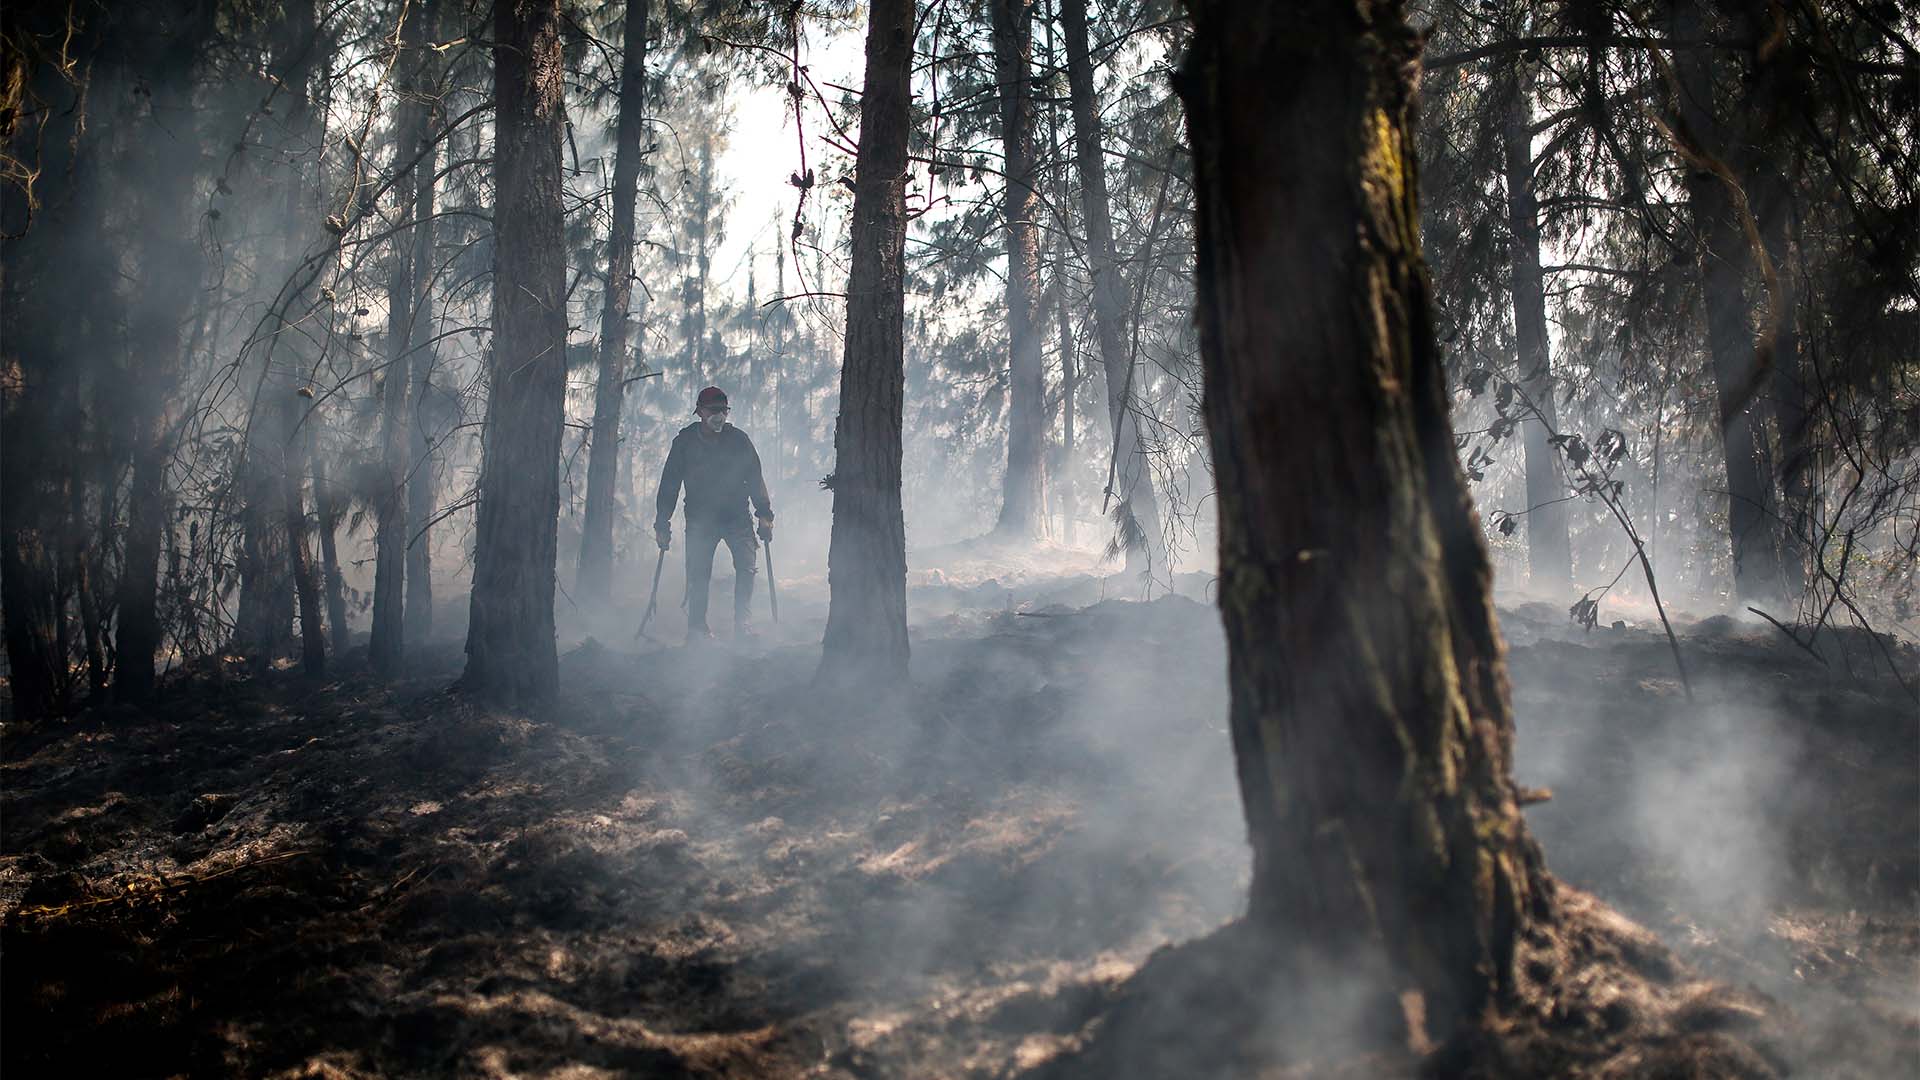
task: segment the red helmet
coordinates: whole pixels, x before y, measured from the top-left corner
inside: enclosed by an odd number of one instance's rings
[[[713,407],[722,408],[729,408],[727,396],[725,392],[716,386],[709,386],[699,392],[696,404],[696,409]]]

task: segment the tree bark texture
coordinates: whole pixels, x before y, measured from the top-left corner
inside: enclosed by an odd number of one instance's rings
[[[1007,538],[1037,538],[1048,532],[1044,509],[1044,445],[1046,420],[1040,335],[1037,164],[1035,150],[1031,63],[1031,0],[989,0],[1006,172],[1005,200],[1009,361],[1007,466],[1003,481],[1003,501],[995,532]]]
[[[852,265],[848,287],[848,319],[836,432],[833,516],[829,556],[830,608],[818,678],[824,684],[847,687],[904,680],[909,660],[905,599],[905,544],[902,493],[904,366],[904,247],[907,225],[905,198],[914,17],[914,0],[874,0],[870,8],[853,214]]]
[[[314,488],[322,562],[323,585],[325,590],[330,643],[336,656],[344,654],[352,643],[344,595],[344,581],[340,567],[337,546],[337,531],[342,515],[337,492],[330,479],[321,456],[309,453],[315,463]]]
[[[564,421],[566,323],[562,215],[563,64],[558,0],[494,0],[496,244],[490,382],[476,528],[476,545],[464,685],[479,695],[521,704],[549,697],[558,689],[554,612],[560,452]]]
[[[1330,0],[1281,9],[1192,0],[1195,36],[1180,79],[1196,166],[1198,314],[1208,427],[1220,498],[1220,604],[1229,646],[1232,737],[1255,862],[1249,918],[1286,933],[1382,956],[1423,997],[1427,1034],[1442,1041],[1514,991],[1516,938],[1528,920],[1551,915],[1551,885],[1521,817],[1511,776],[1512,726],[1503,653],[1491,606],[1491,567],[1455,452],[1418,231],[1411,103],[1416,40],[1396,2]]]
[[[310,554],[303,487],[307,470],[306,441],[295,402],[303,400],[296,395],[281,406],[290,415],[286,425],[293,436],[286,445],[287,462],[283,470],[285,519],[291,574],[295,585],[302,642],[302,673],[310,678],[323,678],[327,670],[327,651],[318,579]]]
[[[1519,382],[1540,416],[1522,423],[1526,501],[1529,583],[1540,589],[1564,589],[1572,579],[1568,518],[1556,450],[1549,440],[1557,427],[1555,389],[1551,366],[1531,139],[1532,117],[1530,79],[1517,69],[1510,77],[1510,99],[1504,131],[1505,169],[1509,218],[1510,274]]]
[[[414,381],[411,368],[421,350],[414,349],[425,325],[422,282],[431,277],[429,220],[416,217],[409,229],[398,231],[392,236],[388,288],[387,360],[381,394],[382,481],[376,505],[376,564],[369,660],[376,674],[398,675],[404,655],[404,584],[409,526],[408,477],[413,462],[409,403]],[[423,45],[429,9],[407,4],[399,34],[401,60],[407,71],[396,112],[396,155],[400,173],[393,186],[395,203],[402,214],[419,214],[422,187],[429,189],[424,203],[430,215],[432,174],[413,164],[431,137],[424,81],[426,51]]]
[[[586,502],[577,575],[577,593],[588,603],[602,603],[610,594],[621,418],[624,402],[635,239],[635,203],[642,155],[645,64],[650,0],[629,0],[626,6],[618,122],[612,190],[612,223],[609,241],[609,267],[601,323],[598,376],[589,450]]]
[[[436,178],[442,146],[423,146],[417,170],[412,256],[415,311],[411,323],[409,418],[410,461],[406,485],[408,525],[404,576],[406,586],[401,640],[421,644],[431,636],[434,620],[430,523],[437,509],[437,466],[440,411],[436,409],[430,380],[437,363],[437,348],[433,343],[432,288],[438,268],[435,261]],[[417,87],[425,106],[421,138],[430,138],[445,120],[439,81],[440,65],[435,54],[422,55]],[[433,0],[424,0],[421,19],[424,36],[436,39],[445,11]]]
[[[194,317],[201,298],[202,250],[193,232],[202,220],[196,202],[198,147],[195,137],[162,137],[154,133],[138,142],[137,164],[149,201],[143,216],[152,226],[141,230],[136,276],[129,289],[128,336],[138,350],[132,360],[129,430],[132,460],[123,569],[118,598],[115,694],[124,703],[149,699],[155,684],[154,660],[163,639],[158,610],[159,561],[171,500],[167,477],[175,435],[183,329]],[[182,117],[193,115],[191,72],[214,22],[211,5],[199,4],[186,11],[155,40],[167,43],[153,63],[150,101],[155,116]],[[282,501],[277,497],[260,505],[263,517]],[[286,632],[290,632],[291,588],[283,590],[289,615]]]
[[[283,321],[277,343],[288,357],[294,377],[287,380],[289,391],[272,403],[282,413],[280,425],[286,436],[279,446],[283,459],[276,471],[281,476],[288,570],[298,602],[303,674],[311,678],[324,678],[327,666],[327,643],[320,601],[320,585],[310,552],[304,490],[309,466],[313,412],[301,404],[307,400],[293,389],[305,383],[309,359],[300,345],[301,335]],[[284,147],[289,161],[299,161],[306,153],[312,117],[309,84],[316,44],[314,0],[290,0],[283,8],[275,45],[275,67],[285,98],[281,111],[285,125]],[[284,257],[290,273],[296,273],[304,237],[296,223],[308,220],[304,171],[296,164],[294,182],[286,184],[286,224],[282,239]],[[304,296],[296,291],[288,307],[299,310]]]
[[[1743,603],[1774,604],[1783,592],[1773,524],[1775,514],[1761,428],[1752,402],[1740,400],[1752,383],[1759,361],[1751,326],[1747,282],[1754,269],[1754,255],[1738,217],[1733,194],[1722,177],[1689,162],[1685,182],[1695,233],[1701,239],[1697,259],[1706,316],[1708,345],[1721,415],[1728,502],[1727,507],[1735,590]],[[1726,160],[1711,49],[1681,49],[1674,52],[1673,63],[1678,82],[1679,116],[1685,132],[1707,153]],[[1699,0],[1676,0],[1671,15],[1675,40],[1699,36],[1705,29],[1705,12]]]
[[[74,201],[70,192],[49,193],[50,184],[102,166],[88,159],[99,141],[76,130],[77,109],[56,107],[30,111],[16,121],[6,150],[18,161],[39,167],[38,206],[31,205],[20,182],[0,183],[0,602],[7,653],[11,720],[32,722],[64,711],[68,663],[62,632],[66,612],[59,571],[62,524],[68,500],[66,463],[60,460],[58,400],[61,396],[64,310],[44,297],[65,253],[97,210]],[[36,66],[26,92],[39,100],[63,103],[76,93],[45,63]]]
[[[1081,180],[1081,202],[1087,235],[1086,256],[1092,277],[1095,330],[1106,378],[1109,420],[1116,432],[1112,492],[1123,517],[1131,516],[1147,541],[1144,547],[1125,546],[1126,569],[1129,575],[1170,574],[1169,559],[1147,455],[1129,387],[1132,358],[1127,339],[1127,293],[1119,268],[1111,220],[1110,198],[1105,176],[1103,140],[1088,37],[1088,18],[1086,0],[1062,0],[1061,9],[1074,127],[1076,167]]]
[[[21,258],[29,242],[17,239],[6,244],[6,340],[0,350],[0,484],[6,495],[0,502],[0,609],[4,609],[12,719],[31,722],[60,712],[68,662],[59,635],[65,611],[58,584],[55,537],[61,497],[57,466],[47,458],[54,443],[53,412],[47,405],[48,357],[42,340],[16,317],[25,307],[14,286],[23,269]]]

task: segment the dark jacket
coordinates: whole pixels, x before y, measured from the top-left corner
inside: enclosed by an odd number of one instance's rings
[[[747,434],[729,424],[717,435],[703,434],[698,421],[681,430],[674,439],[664,467],[656,503],[656,528],[669,523],[683,484],[686,491],[686,520],[715,524],[746,523],[745,512],[749,501],[759,517],[771,520],[773,514],[758,455]]]

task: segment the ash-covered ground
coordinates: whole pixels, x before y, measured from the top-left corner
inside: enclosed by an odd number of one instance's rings
[[[446,690],[460,669],[457,644],[427,649],[415,678],[395,686],[354,674],[321,686],[209,664],[179,675],[155,712],[98,711],[61,726],[6,733],[0,808],[6,1075],[969,1077],[1093,1075],[1073,1066],[1155,949],[1212,936],[1239,914],[1247,861],[1227,733],[1224,643],[1203,576],[1181,578],[1179,594],[1140,604],[1113,580],[1034,567],[995,579],[959,549],[916,559],[914,685],[828,703],[808,691],[825,599],[818,578],[783,583],[782,622],[757,641],[691,650],[631,638],[630,625],[576,625],[562,659],[563,699],[529,718],[486,710]],[[1920,714],[1864,637],[1832,639],[1823,663],[1769,628],[1713,619],[1682,627],[1697,702],[1686,702],[1658,626],[1628,614],[1624,627],[1581,631],[1553,604],[1503,608],[1518,715],[1520,781],[1554,793],[1527,813],[1556,873],[1647,924],[1702,973],[1771,995],[1793,1021],[1771,1037],[1797,1075],[1882,1077],[1920,1062]],[[1337,1069],[1326,1048],[1294,1045],[1289,1076]],[[1912,646],[1894,647],[1909,684],[1920,678]],[[671,600],[657,632],[678,636]]]

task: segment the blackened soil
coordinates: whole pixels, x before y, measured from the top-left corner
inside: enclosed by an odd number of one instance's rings
[[[1206,956],[1242,955],[1232,928],[1245,878],[1217,617],[1200,603],[1172,600],[954,617],[916,640],[914,690],[824,702],[806,690],[815,653],[807,648],[615,651],[589,643],[563,658],[564,699],[531,717],[495,711],[448,691],[459,656],[445,648],[399,686],[354,676],[320,686],[208,665],[176,680],[152,712],[98,711],[58,726],[6,733],[0,794],[0,1064],[10,1076],[1092,1076],[1115,1061],[1100,1039],[1135,1021],[1159,972],[1214,972]],[[1556,872],[1636,916],[1705,972],[1788,1003],[1799,1026],[1785,1051],[1803,1074],[1860,1075],[1919,1050],[1920,716],[1887,682],[1807,669],[1782,642],[1704,632],[1689,640],[1708,714],[1680,699],[1656,640],[1641,629],[1574,635],[1510,612],[1523,782],[1553,787],[1555,800],[1531,812]],[[1658,842],[1664,812],[1678,829],[1718,811],[1763,826],[1721,837],[1766,865],[1750,875],[1751,911],[1717,893],[1731,877],[1698,872],[1696,848]],[[1297,1051],[1312,1030],[1298,1024],[1282,1075],[1388,1075],[1418,1066],[1403,1050],[1356,1051],[1338,1062]],[[1716,774],[1689,797],[1683,779],[1747,742],[1746,716],[1766,716],[1762,772]],[[1676,762],[1667,808],[1642,778]],[[1237,1049],[1227,1075],[1261,1069]]]

